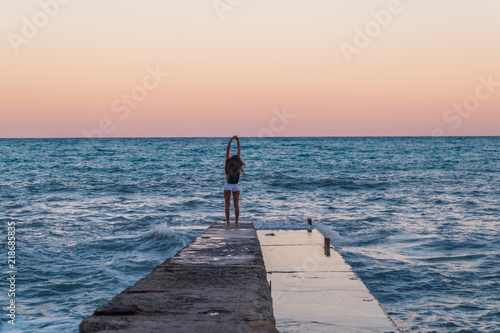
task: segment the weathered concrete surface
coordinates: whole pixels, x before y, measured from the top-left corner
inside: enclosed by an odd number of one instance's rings
[[[213,224],[201,235],[174,256],[156,267],[153,272],[115,297],[106,305],[96,310],[99,315],[94,314],[86,318],[80,325],[80,333],[107,332],[143,333],[157,332],[279,332],[275,329],[271,296],[259,242],[253,224],[241,222],[239,227],[227,227],[222,223]]]
[[[276,327],[283,332],[398,332],[397,328],[350,266],[344,260],[331,246],[330,257],[325,256],[323,235],[317,229],[310,232],[306,230],[291,230],[287,231],[259,230],[258,233],[269,279],[271,283]]]

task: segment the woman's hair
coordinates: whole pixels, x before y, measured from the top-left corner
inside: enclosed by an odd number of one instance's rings
[[[232,171],[237,171],[240,173],[244,173],[244,169],[242,168],[246,165],[245,164],[241,158],[237,155],[233,155],[227,160],[229,170]]]

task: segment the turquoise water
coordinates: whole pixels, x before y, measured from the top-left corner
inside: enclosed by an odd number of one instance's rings
[[[307,218],[312,217],[319,229],[331,237],[332,241],[399,326],[408,332],[500,332],[500,137],[479,138],[242,138],[242,156],[248,166],[241,180],[241,220],[253,220],[258,228],[302,229]],[[8,331],[13,328],[7,321],[7,224],[15,221],[17,234],[16,323],[15,332],[76,332],[82,319],[115,295],[147,274],[156,266],[192,240],[213,222],[224,219],[222,191],[226,138],[174,139],[0,139],[0,219],[2,223],[2,269],[0,299],[3,308],[1,330]]]

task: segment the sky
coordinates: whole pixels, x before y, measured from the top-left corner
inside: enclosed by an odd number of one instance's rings
[[[500,135],[500,0],[272,0],[0,0],[0,138],[90,137],[157,137],[292,136],[425,136]]]

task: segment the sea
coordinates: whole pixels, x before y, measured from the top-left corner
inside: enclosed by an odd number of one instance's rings
[[[312,218],[314,226],[331,238],[331,242],[353,268],[403,332],[500,332],[500,137],[284,137],[280,138],[241,138],[242,157],[246,164],[241,180],[241,221],[253,221],[257,229],[307,229],[307,218]],[[1,268],[0,301],[2,310],[0,330],[8,332],[77,332],[80,322],[97,308],[143,277],[198,236],[212,223],[224,219],[223,192],[225,152],[228,138],[78,138],[72,139],[0,139],[0,212]],[[15,251],[9,251],[8,232],[15,232]],[[15,326],[9,323],[12,299],[15,303]],[[9,294],[13,270],[15,296]]]

